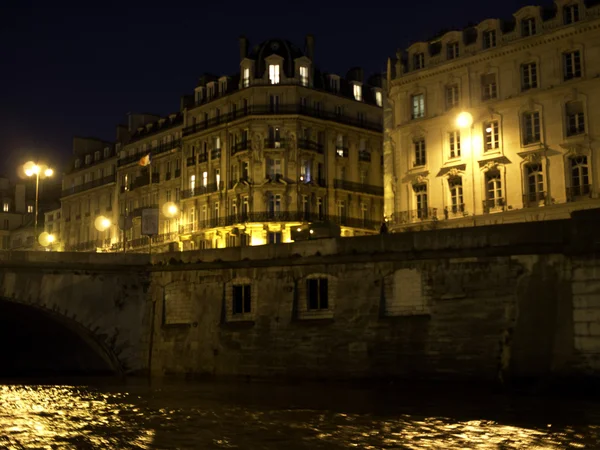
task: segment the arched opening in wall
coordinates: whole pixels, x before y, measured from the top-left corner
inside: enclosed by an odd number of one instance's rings
[[[9,378],[67,376],[98,376],[115,375],[120,373],[118,361],[80,325],[66,317],[34,307],[0,299],[0,377]]]

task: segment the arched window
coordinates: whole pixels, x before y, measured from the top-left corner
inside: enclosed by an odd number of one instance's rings
[[[527,199],[528,202],[534,202],[543,200],[545,196],[544,187],[544,178],[542,164],[540,163],[536,163],[532,164],[528,164],[526,167]]]
[[[570,158],[571,180],[571,186],[568,193],[569,200],[573,200],[573,197],[589,195],[590,191],[587,156],[583,155]]]
[[[486,200],[485,209],[490,209],[502,207],[504,204],[503,192],[501,175],[498,170],[494,169],[487,172],[486,175]]]
[[[428,218],[428,201],[427,184],[423,183],[412,186],[415,193],[416,204],[417,208],[416,214],[417,218],[422,220]]]
[[[463,192],[462,177],[458,176],[450,177],[448,181],[450,191],[451,199],[451,203],[452,213],[455,214],[464,212]]]

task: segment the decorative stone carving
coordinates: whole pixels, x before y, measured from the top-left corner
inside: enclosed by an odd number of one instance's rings
[[[416,178],[416,182],[419,184],[421,184],[426,183],[427,179],[422,175],[418,175]]]
[[[542,155],[540,153],[536,152],[534,153],[530,153],[522,157],[527,163],[540,163],[542,159]]]
[[[252,143],[253,156],[255,161],[257,162],[261,162],[262,160],[262,135],[258,133],[256,133],[253,138]]]

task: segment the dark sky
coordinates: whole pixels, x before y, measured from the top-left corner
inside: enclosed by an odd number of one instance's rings
[[[503,0],[499,2],[480,0],[402,0],[353,3],[334,1],[197,1],[189,4],[179,1],[161,1],[159,6],[149,7],[153,2],[88,2],[99,6],[72,7],[68,3],[19,0],[3,0],[0,11],[0,173],[12,173],[17,165],[37,155],[58,169],[69,158],[72,135],[93,136],[114,140],[116,123],[123,122],[127,112],[149,112],[163,115],[178,110],[180,96],[193,91],[199,77],[204,71],[220,75],[237,72],[239,65],[238,36],[244,34],[249,38],[251,46],[271,37],[286,38],[303,48],[305,34],[314,33],[317,65],[323,70],[343,74],[352,66],[363,66],[366,74],[385,70],[386,58],[413,41],[427,39],[442,29],[461,28],[489,17],[508,18],[519,8],[529,3],[524,0]]]

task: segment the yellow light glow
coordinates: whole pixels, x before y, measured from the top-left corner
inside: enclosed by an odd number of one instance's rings
[[[30,169],[26,169],[25,172],[26,176],[31,177],[33,174],[32,170]]]
[[[163,214],[168,217],[172,218],[176,216],[180,213],[180,209],[179,208],[175,203],[171,202],[168,202],[163,205],[162,210]]]
[[[168,212],[173,215],[174,215],[178,212],[178,208],[174,205],[170,205],[168,209]]]
[[[50,243],[50,244],[55,242],[56,238],[53,234],[49,234],[47,238],[49,243]]]
[[[36,175],[40,173],[40,167],[38,165],[35,165],[31,168],[31,172]]]
[[[301,232],[301,228],[300,227],[296,229],[298,230],[296,231]]]
[[[44,176],[51,177],[53,174],[53,169],[49,168],[47,168],[44,173],[46,175]]]
[[[461,112],[457,117],[456,122],[457,126],[461,128],[467,128],[471,126],[473,122],[473,118],[471,114],[467,112]]]
[[[108,218],[104,218],[102,221],[102,225],[105,229],[111,226],[111,222]]]
[[[94,223],[95,227],[97,230],[102,232],[108,229],[112,224],[111,220],[108,218],[104,216],[100,216],[96,218]]]
[[[266,243],[266,239],[259,236],[252,236],[251,241],[251,245],[254,246],[265,245]]]
[[[314,230],[310,229],[309,233],[312,234],[314,234]]]

